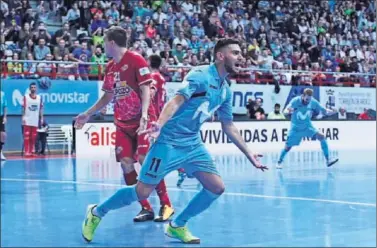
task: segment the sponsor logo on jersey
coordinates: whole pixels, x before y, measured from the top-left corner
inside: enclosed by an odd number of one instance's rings
[[[150,71],[148,67],[142,67],[144,68],[140,68],[139,71],[140,75],[142,76],[146,75],[150,73]]]

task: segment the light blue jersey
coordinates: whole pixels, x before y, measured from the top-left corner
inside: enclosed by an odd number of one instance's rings
[[[5,93],[1,91],[0,94],[1,92],[0,107],[0,116],[4,115],[4,108],[7,107],[7,101],[5,97]]]
[[[221,79],[214,64],[197,67],[191,70],[185,78],[183,83],[184,87],[179,90],[177,94],[184,96],[186,101],[169,121],[162,128],[158,141],[162,143],[170,144],[180,146],[186,146],[201,143],[200,134],[200,128],[204,122],[208,119],[217,111],[220,121],[233,120],[232,109],[232,94],[228,83],[223,79]]]
[[[221,121],[230,121],[233,119],[232,110],[232,94],[229,86],[225,79],[221,79],[214,64],[207,66],[203,66],[192,69],[183,82],[186,85],[176,93],[184,96],[186,101],[169,121],[163,127],[157,140],[151,147],[146,157],[139,175],[139,181],[148,184],[157,185],[168,173],[183,167],[188,175],[192,175],[198,171],[219,175],[219,174],[212,158],[202,142],[200,136],[200,129],[202,124],[213,115],[216,111]]]
[[[293,98],[287,107],[288,108],[293,108],[294,110],[291,120],[291,128],[297,130],[303,130],[312,127],[312,123],[311,118],[312,120],[313,113],[318,113],[320,112],[325,113],[327,109],[323,107],[316,99],[312,98],[310,102],[306,105],[302,102],[301,96],[296,96],[298,97]]]

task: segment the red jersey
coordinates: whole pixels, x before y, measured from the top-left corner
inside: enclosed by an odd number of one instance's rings
[[[146,61],[142,56],[137,53],[131,51],[127,51],[119,63],[117,65],[114,61],[110,61],[106,66],[104,82],[102,88],[106,92],[114,93],[114,121],[116,125],[125,128],[138,125],[141,117],[142,106],[141,103],[141,95],[140,86],[144,84],[150,84],[153,80]],[[155,118],[155,112],[152,104],[150,104],[148,112],[150,118]]]
[[[154,81],[151,86],[152,87],[156,90],[155,96],[151,99],[157,116],[158,118],[164,106],[165,102],[165,98],[166,94],[165,87],[166,82],[163,76],[158,72],[155,72],[151,74]]]

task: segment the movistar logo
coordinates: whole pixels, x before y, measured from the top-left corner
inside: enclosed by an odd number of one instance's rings
[[[14,106],[23,105],[23,95],[20,91],[16,89],[16,90],[13,91],[12,98],[12,102]],[[27,90],[25,94],[29,93],[28,92],[28,90]]]
[[[216,106],[216,107],[211,110],[209,110],[209,103],[210,102],[206,101],[199,106],[194,114],[193,119],[196,119],[199,115],[199,122],[202,123],[204,122],[211,117],[214,113],[221,105]]]
[[[297,118],[301,120],[305,120],[309,118],[309,120],[312,116],[312,111],[306,111],[305,113],[299,112],[297,114]]]

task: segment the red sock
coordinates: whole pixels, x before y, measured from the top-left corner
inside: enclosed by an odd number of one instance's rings
[[[31,136],[30,143],[31,141],[30,148],[30,153],[35,153],[35,147],[37,136],[37,128],[35,127],[31,127]]]
[[[156,190],[158,197],[159,197],[161,206],[163,205],[167,205],[171,207],[171,203],[169,197],[167,193],[166,185],[164,180],[161,180],[159,184],[157,185]]]
[[[25,155],[29,155],[30,151],[30,133],[29,126],[24,126],[24,149]]]
[[[131,172],[126,174],[125,172],[123,175],[126,185],[135,185],[137,182],[137,174],[135,170],[134,170]],[[146,198],[145,200],[139,201],[139,202],[143,208],[148,210],[151,211],[152,211],[152,208],[150,204]]]

